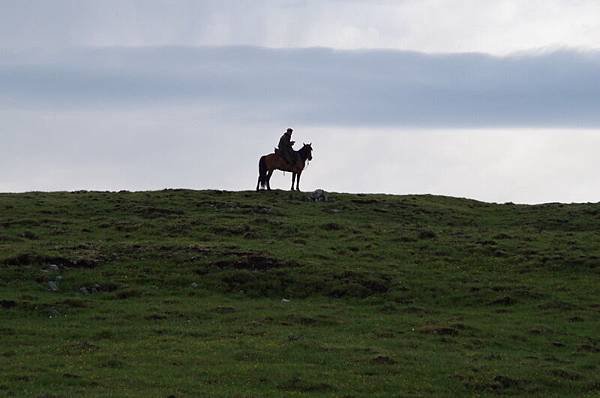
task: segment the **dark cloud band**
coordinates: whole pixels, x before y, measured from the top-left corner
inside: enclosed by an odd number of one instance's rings
[[[270,49],[251,47],[220,47],[210,48],[162,47],[158,48],[116,48],[59,50],[45,53],[19,52],[0,52],[0,101],[23,107],[62,108],[138,106],[153,103],[196,103],[200,106],[214,106],[223,118],[234,113],[240,117],[319,125],[357,126],[469,127],[600,127],[600,53],[568,51],[523,54],[503,57],[474,54],[431,55],[422,53],[395,51],[347,51],[324,49]]]

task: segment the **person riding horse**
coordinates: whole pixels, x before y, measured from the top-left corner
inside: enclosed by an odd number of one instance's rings
[[[298,160],[297,154],[293,147],[296,141],[292,141],[291,138],[293,130],[292,128],[288,128],[286,132],[282,135],[279,141],[278,150],[279,148],[279,153],[290,165],[294,165]]]

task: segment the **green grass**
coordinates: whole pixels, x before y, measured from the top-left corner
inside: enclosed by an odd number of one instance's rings
[[[159,192],[92,192],[0,194],[0,396],[13,397],[254,397],[531,396],[600,396],[600,204],[500,205],[447,197],[331,194],[329,202],[309,202],[306,194],[275,191],[271,193],[167,190]]]

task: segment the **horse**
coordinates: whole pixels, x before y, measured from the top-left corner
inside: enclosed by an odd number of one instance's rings
[[[292,183],[291,190],[294,191],[294,185],[296,182],[296,190],[299,191],[299,187],[300,177],[305,167],[307,161],[312,161],[312,143],[308,144],[303,144],[303,146],[300,150],[296,151],[298,161],[293,165],[289,164],[282,156],[277,153],[272,153],[261,157],[259,161],[259,174],[256,191],[259,191],[259,186],[268,190],[271,190],[270,185],[270,179],[274,170],[278,170],[287,171],[292,173]]]

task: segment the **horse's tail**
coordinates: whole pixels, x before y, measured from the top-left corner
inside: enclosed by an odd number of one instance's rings
[[[263,156],[260,158],[259,165],[259,182],[261,187],[264,188],[266,187],[267,179],[267,169],[266,158],[267,157]]]

